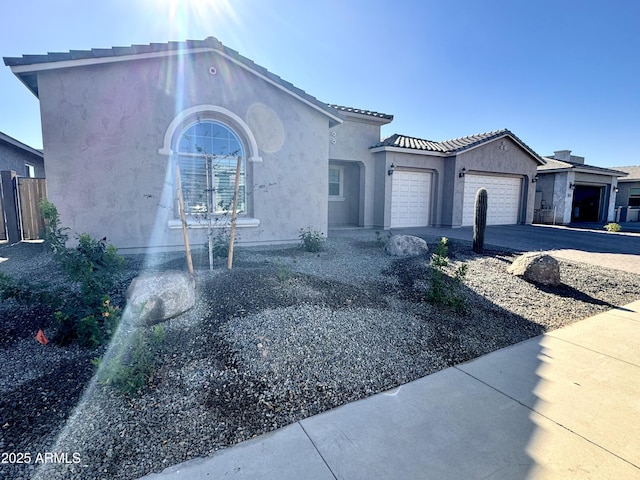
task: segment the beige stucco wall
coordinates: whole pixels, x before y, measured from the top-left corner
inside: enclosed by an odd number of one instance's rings
[[[375,218],[376,214],[376,158],[369,148],[380,141],[380,130],[381,122],[376,119],[369,119],[359,115],[345,115],[344,122],[331,128],[329,144],[329,159],[332,164],[350,167],[344,172],[348,175],[345,187],[351,189],[345,193],[347,201],[343,202],[329,201],[330,212],[329,223],[334,225],[353,224],[353,218],[357,219],[356,224],[363,227],[370,227],[378,225]]]
[[[247,200],[250,216],[258,220],[260,225],[237,229],[238,243],[249,243],[297,241],[299,229],[308,227],[327,233],[327,171],[329,152],[329,117],[212,52],[190,56],[130,61],[49,71],[38,74],[44,148],[47,155],[48,196],[57,205],[63,223],[76,232],[87,232],[98,238],[105,236],[120,249],[179,248],[183,243],[181,230],[167,228],[176,218],[171,156],[158,153],[172,120],[191,107],[214,105],[238,116],[249,128],[256,141],[262,162],[248,163]],[[190,234],[192,244],[205,244],[206,229],[191,229]]]
[[[461,226],[462,222],[464,187],[464,177],[459,177],[458,173],[465,167],[467,174],[506,175],[521,178],[522,182],[520,217],[520,222],[531,223],[533,219],[533,212],[535,201],[535,185],[530,181],[535,177],[538,163],[532,156],[509,137],[503,137],[461,153],[455,157],[455,167],[453,177],[453,181],[451,218],[443,218],[443,225]]]
[[[384,171],[379,172],[384,180],[384,198],[382,225],[387,229],[391,224],[391,200],[393,192],[393,178],[387,174],[392,163],[395,167],[395,172],[404,170],[425,172],[431,174],[431,192],[429,220],[431,226],[440,226],[442,215],[442,201],[444,186],[444,158],[430,155],[423,153],[413,153],[394,151],[386,151],[384,154]]]

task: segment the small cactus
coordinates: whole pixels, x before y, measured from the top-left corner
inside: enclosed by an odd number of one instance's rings
[[[483,249],[485,235],[487,214],[488,196],[486,189],[482,188],[477,191],[475,201],[475,214],[473,236],[473,251],[477,253],[482,253]]]

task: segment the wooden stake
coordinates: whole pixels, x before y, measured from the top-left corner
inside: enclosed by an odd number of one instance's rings
[[[190,246],[188,236],[186,217],[184,206],[184,202],[181,183],[181,179],[179,165],[180,164],[176,163],[176,171],[175,176],[176,180],[177,192],[179,207],[181,218],[184,241],[187,259],[188,270],[190,275],[194,276],[194,270],[193,266]]]
[[[239,187],[240,176],[241,170],[241,157],[238,157],[237,162],[236,174],[235,181],[233,203],[231,223],[228,262],[227,267],[231,271],[233,260],[234,240],[237,215],[237,210]]]

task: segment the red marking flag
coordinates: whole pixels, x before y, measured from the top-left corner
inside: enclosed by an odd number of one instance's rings
[[[35,337],[36,340],[40,343],[44,345],[46,345],[49,341],[41,329],[39,329]]]

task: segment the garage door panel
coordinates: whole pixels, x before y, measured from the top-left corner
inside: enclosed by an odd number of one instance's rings
[[[428,225],[429,217],[429,211],[431,192],[431,174],[426,172],[419,172],[401,171],[395,170],[392,180],[391,219],[391,227],[407,227],[424,226]]]
[[[466,174],[465,179],[463,205],[463,214],[462,225],[466,226],[473,225],[475,213],[474,214],[476,192],[481,188],[486,188],[488,195],[487,224],[491,225],[504,224],[514,224],[518,223],[519,218],[521,191],[521,179],[512,177],[506,177],[482,175],[474,175]]]

